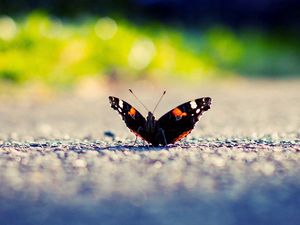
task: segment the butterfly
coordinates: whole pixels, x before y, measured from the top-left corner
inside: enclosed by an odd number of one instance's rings
[[[160,118],[156,120],[152,112],[150,111],[143,105],[147,109],[148,113],[146,118],[139,112],[135,108],[125,101],[116,97],[109,96],[109,100],[111,107],[119,113],[129,129],[133,132],[136,136],[141,138],[154,146],[165,146],[169,144],[173,144],[178,141],[184,138],[192,131],[200,116],[206,111],[210,109],[211,101],[211,97],[205,97],[196,99],[182,104],[174,108],[165,114]],[[154,112],[158,104],[161,100],[163,96],[166,92],[164,92],[153,111]],[[130,92],[139,100],[129,88]]]

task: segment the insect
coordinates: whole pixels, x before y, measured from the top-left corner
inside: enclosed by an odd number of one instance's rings
[[[210,109],[211,101],[211,97],[204,97],[189,101],[174,108],[165,114],[160,118],[156,120],[153,114],[155,110],[160,102],[166,91],[163,93],[152,112],[146,108],[142,102],[138,99],[131,89],[129,90],[134,96],[145,108],[148,112],[147,118],[143,117],[141,113],[139,112],[133,107],[128,103],[116,97],[109,96],[109,100],[111,107],[119,113],[129,129],[133,132],[136,136],[141,138],[154,146],[158,146],[160,145],[164,146],[175,143],[188,135],[193,129],[195,125],[202,113]]]

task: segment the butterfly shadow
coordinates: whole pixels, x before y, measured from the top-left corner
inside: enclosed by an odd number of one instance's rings
[[[114,151],[158,151],[167,150],[171,149],[175,147],[179,147],[178,143],[177,145],[160,146],[156,146],[141,144],[132,145],[128,144],[118,144],[120,145],[115,145],[96,147],[95,146],[94,150],[99,151],[107,150]]]

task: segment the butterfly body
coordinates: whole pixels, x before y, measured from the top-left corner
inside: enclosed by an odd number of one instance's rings
[[[152,112],[148,112],[146,120],[136,109],[126,102],[116,97],[109,96],[109,100],[112,108],[116,110],[120,115],[125,122],[127,126],[133,133],[154,146],[164,145],[172,144],[180,140],[185,137],[191,132],[202,113],[210,108],[211,100],[209,97],[201,98],[190,101],[178,106],[165,114],[160,119],[156,120]]]

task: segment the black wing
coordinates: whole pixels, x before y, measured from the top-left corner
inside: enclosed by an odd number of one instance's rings
[[[210,109],[211,102],[211,98],[205,97],[190,101],[178,106],[167,113],[161,117],[158,121],[158,126],[164,130],[164,134],[167,142],[167,144],[174,143],[180,140],[185,137],[191,132],[202,113]]]
[[[118,98],[117,97],[109,96],[109,101],[111,105],[111,107],[119,113],[129,129],[134,133],[142,138],[143,138],[139,132],[139,129],[145,127],[146,121],[145,119],[136,109],[126,102],[125,101]]]

